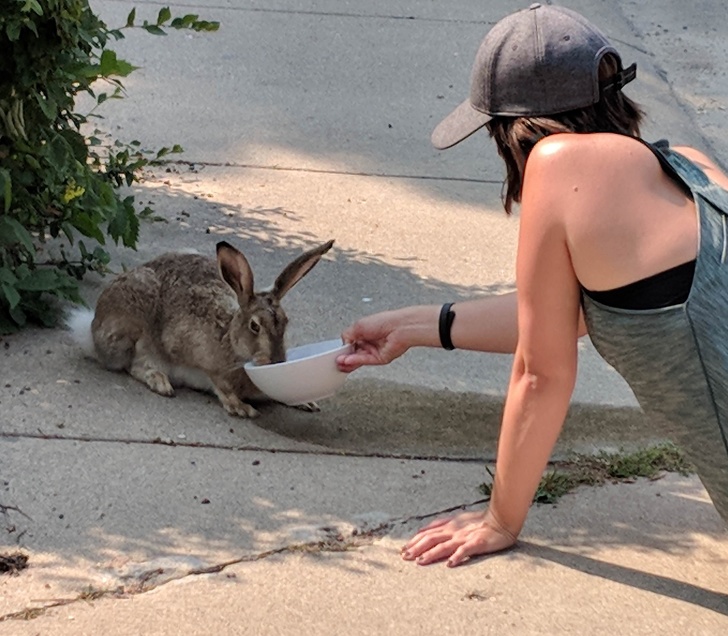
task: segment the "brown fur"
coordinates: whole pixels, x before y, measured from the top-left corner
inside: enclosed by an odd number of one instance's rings
[[[243,254],[224,241],[217,245],[217,260],[196,254],[171,253],[163,255],[121,275],[101,294],[97,304],[91,330],[96,354],[103,365],[111,370],[124,370],[159,394],[169,396],[174,394],[171,378],[187,377],[175,383],[213,390],[229,413],[245,417],[255,417],[259,412],[245,400],[261,396],[241,366],[248,361],[264,364],[285,361],[285,332],[288,319],[279,301],[307,273],[334,244],[330,241],[305,253],[288,265],[278,277],[271,291],[255,293],[253,273]]]

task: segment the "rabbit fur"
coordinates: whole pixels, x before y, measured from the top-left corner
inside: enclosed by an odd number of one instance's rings
[[[174,384],[215,392],[228,414],[252,418],[260,414],[248,401],[264,397],[249,379],[243,368],[244,363],[268,364],[285,361],[285,333],[288,319],[280,301],[284,295],[312,269],[333,244],[332,240],[304,253],[285,267],[269,290],[255,291],[253,273],[244,254],[226,242],[217,243],[217,259],[194,253],[167,253],[118,276],[100,295],[92,319],[89,310],[72,313],[67,322],[79,344],[110,370],[125,371],[155,392],[164,396],[174,396]],[[314,403],[307,410],[318,410]]]

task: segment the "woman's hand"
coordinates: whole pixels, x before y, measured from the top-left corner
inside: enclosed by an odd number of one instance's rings
[[[361,319],[342,333],[343,342],[354,344],[354,352],[337,357],[337,366],[339,370],[347,373],[365,365],[383,365],[388,364],[403,354],[411,347],[435,345],[437,336],[438,308],[422,306],[377,313]]]
[[[426,565],[446,559],[448,567],[454,567],[467,561],[471,557],[500,551],[511,547],[517,542],[517,537],[502,526],[489,511],[460,513],[454,516],[436,520],[420,530],[401,550],[403,559],[416,561],[420,565]]]

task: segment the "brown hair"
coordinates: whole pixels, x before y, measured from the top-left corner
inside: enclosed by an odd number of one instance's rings
[[[514,203],[520,203],[523,178],[527,158],[537,142],[551,134],[570,132],[578,133],[611,132],[637,137],[640,133],[639,126],[644,115],[640,107],[619,90],[604,90],[597,103],[587,107],[547,116],[529,117],[516,117],[496,116],[486,125],[491,137],[495,140],[499,154],[505,162],[507,175],[503,185],[502,200],[506,213],[510,215]],[[601,60],[599,70],[599,83],[606,83],[619,69],[619,63],[613,55],[607,54]]]

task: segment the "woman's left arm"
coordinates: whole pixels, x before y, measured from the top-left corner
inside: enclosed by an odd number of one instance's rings
[[[580,291],[571,263],[566,237],[564,212],[574,200],[567,201],[556,191],[564,173],[557,170],[553,161],[538,155],[538,146],[530,156],[522,197],[516,273],[518,296],[518,341],[507,395],[499,440],[495,476],[490,507],[485,513],[460,515],[432,524],[416,535],[405,547],[405,559],[416,559],[422,565],[447,558],[450,566],[457,565],[471,556],[498,551],[514,543],[524,523],[533,498],[565,419],[576,378],[577,360],[577,338],[580,309]]]
[[[518,295],[518,321],[519,337],[507,396],[499,441],[495,477],[489,513],[513,535],[518,536],[566,417],[577,374],[577,336],[580,308],[580,290],[571,262],[566,235],[565,210],[572,208],[579,189],[567,193],[557,192],[564,179],[559,173],[558,161],[542,155],[537,146],[529,160],[523,191],[516,272]]]

